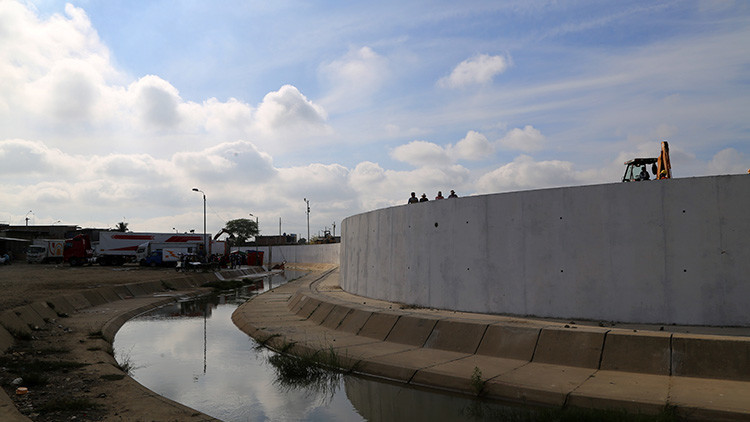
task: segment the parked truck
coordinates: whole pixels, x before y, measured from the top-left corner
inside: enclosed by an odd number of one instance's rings
[[[55,262],[59,263],[63,262],[63,255],[65,240],[57,239],[35,239],[31,245],[27,247],[26,254],[26,259],[28,263],[42,263]]]
[[[159,266],[176,265],[181,256],[188,254],[197,254],[202,244],[201,239],[196,242],[185,242],[186,244],[172,242],[168,243],[164,242],[146,242],[138,246],[136,253],[136,260],[143,266]]]
[[[199,255],[203,251],[204,236],[195,234],[159,233],[138,233],[100,230],[95,230],[90,232],[77,235],[65,241],[64,254],[64,260],[72,266],[82,265],[88,263],[97,263],[101,265],[122,265],[127,262],[132,262],[136,260],[136,255],[139,245],[148,242],[173,244],[178,247],[188,245],[198,245]],[[205,239],[211,238],[207,235]]]

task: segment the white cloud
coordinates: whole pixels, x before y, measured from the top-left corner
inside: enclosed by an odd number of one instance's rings
[[[330,87],[330,92],[321,102],[333,110],[349,110],[361,107],[370,103],[370,97],[379,90],[388,77],[390,73],[388,60],[374,51],[369,47],[365,46],[355,50],[351,50],[340,59],[324,64],[320,68],[321,75]]]
[[[159,128],[170,128],[176,126],[181,120],[178,109],[181,101],[178,91],[170,84],[157,76],[151,75],[147,75],[132,84],[128,89],[133,94],[133,105],[136,114],[143,123],[150,127]]]
[[[523,129],[515,128],[506,133],[504,137],[498,141],[499,145],[504,148],[513,150],[517,150],[525,152],[532,152],[541,150],[545,142],[545,138],[539,130],[530,125],[526,125]]]
[[[469,131],[465,137],[454,146],[448,148],[448,152],[451,157],[455,159],[474,160],[480,160],[488,158],[494,152],[494,148],[488,140],[485,135],[474,131]]]
[[[277,91],[268,93],[258,108],[256,114],[256,125],[263,133],[270,134],[277,132],[304,131],[312,131],[318,133],[326,133],[329,129],[326,124],[327,114],[323,108],[309,100],[295,87],[290,85],[284,85]]]
[[[743,174],[750,171],[750,157],[749,157],[733,148],[726,148],[716,153],[708,163],[708,170],[707,174]]]
[[[477,182],[478,191],[482,193],[491,193],[518,190],[590,184],[596,183],[596,178],[592,177],[590,172],[583,172],[575,170],[575,165],[571,162],[554,160],[544,161],[535,161],[531,156],[521,155],[512,162],[502,166],[481,176]]]
[[[420,167],[425,166],[440,166],[448,164],[452,161],[445,149],[435,143],[417,140],[404,145],[398,146],[391,151],[392,158],[404,162]]]
[[[455,88],[479,84],[485,84],[489,82],[497,75],[504,72],[509,66],[509,60],[502,56],[491,56],[486,54],[482,54],[463,61],[454,68],[450,75],[438,81],[438,85],[442,87]]]

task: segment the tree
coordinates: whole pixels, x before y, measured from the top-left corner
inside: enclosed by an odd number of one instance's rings
[[[234,245],[237,246],[244,244],[246,240],[258,234],[257,222],[249,219],[242,218],[233,220],[227,221],[223,230],[230,235],[230,238],[234,237]]]
[[[119,222],[116,227],[115,230],[120,232],[124,232],[128,231],[128,223],[124,222]]]

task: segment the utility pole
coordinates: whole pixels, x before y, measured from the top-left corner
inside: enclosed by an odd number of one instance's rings
[[[335,237],[335,235],[336,223],[334,222],[332,223],[333,229],[333,237]]]
[[[306,206],[307,220],[307,236],[306,243],[310,244],[310,230],[309,223],[310,207],[309,200],[306,199],[306,198],[302,199],[306,202],[307,208]]]

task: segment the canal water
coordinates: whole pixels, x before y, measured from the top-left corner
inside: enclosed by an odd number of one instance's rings
[[[231,320],[232,312],[249,297],[302,275],[287,270],[285,274],[263,279],[261,283],[232,291],[179,302],[162,307],[128,321],[117,333],[114,343],[115,357],[121,365],[128,367],[133,378],[152,391],[224,421],[373,421],[534,420],[534,410],[483,402],[466,397],[413,388],[398,384],[327,371],[314,372],[300,379],[286,375],[283,363],[288,358],[260,346],[251,338],[235,327]]]

